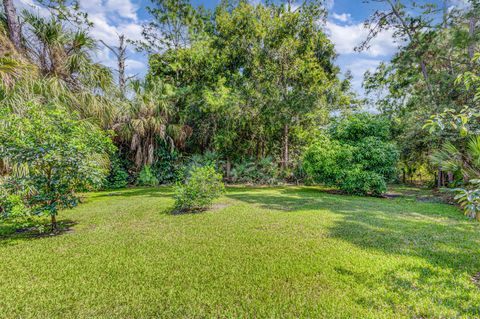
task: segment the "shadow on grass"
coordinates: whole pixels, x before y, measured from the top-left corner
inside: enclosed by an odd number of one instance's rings
[[[57,224],[57,230],[54,232],[51,231],[51,226],[47,223],[40,226],[42,227],[29,227],[25,228],[17,229],[10,225],[0,225],[0,245],[8,245],[13,244],[13,240],[29,240],[43,238],[53,237],[62,235],[66,233],[73,232],[72,227],[78,224],[76,221],[70,220],[60,220]]]
[[[447,205],[418,203],[413,202],[395,201],[389,199],[369,198],[350,196],[334,195],[307,188],[280,189],[280,194],[273,194],[249,192],[234,192],[226,195],[230,198],[259,206],[261,208],[282,212],[311,211],[328,210],[330,214],[336,214],[342,217],[334,222],[330,229],[330,237],[338,238],[362,248],[376,250],[388,254],[406,255],[419,257],[429,261],[433,265],[459,270],[466,268],[470,271],[480,271],[480,260],[479,256],[480,228],[479,224],[469,220]]]
[[[417,296],[427,299],[434,299],[436,303],[442,304],[460,317],[464,315],[471,316],[480,314],[480,307],[469,305],[468,299],[472,296],[472,289],[477,289],[475,277],[480,272],[480,224],[467,219],[449,205],[420,203],[412,201],[396,201],[389,199],[367,198],[349,196],[333,195],[313,189],[282,189],[279,194],[246,192],[242,193],[237,192],[226,195],[231,198],[281,213],[288,212],[315,212],[326,214],[324,210],[328,210],[328,214],[337,215],[329,229],[329,236],[354,245],[363,250],[385,255],[413,257],[426,261],[428,266],[413,265],[408,262],[399,262],[389,270],[381,273],[373,280],[370,275],[358,271],[353,267],[336,267],[335,271],[344,277],[347,282],[362,283],[366,288],[374,282],[381,282],[388,286],[389,297],[382,295],[374,295],[369,298],[360,298],[354,302],[370,308],[382,307],[382,302],[390,302],[393,306],[400,300],[406,304]],[[460,280],[466,275],[473,279],[466,282]],[[419,313],[419,317],[428,317],[432,315]]]

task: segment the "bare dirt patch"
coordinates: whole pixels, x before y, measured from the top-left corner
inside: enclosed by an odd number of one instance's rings
[[[473,284],[479,288],[480,288],[480,272],[477,273],[473,276],[472,276],[471,280]]]

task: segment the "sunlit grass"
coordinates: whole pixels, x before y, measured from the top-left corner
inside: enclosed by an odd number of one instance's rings
[[[471,279],[480,270],[480,225],[465,218],[457,208],[443,204],[417,202],[413,197],[389,199],[350,197],[324,193],[315,188],[302,187],[274,188],[235,188],[230,189],[213,210],[198,214],[172,215],[167,213],[173,204],[170,188],[132,189],[118,192],[89,194],[84,204],[73,210],[62,212],[61,219],[76,223],[70,231],[58,236],[42,238],[13,238],[0,240],[0,318],[47,318],[115,318],[236,317],[427,318],[480,317],[480,290]]]

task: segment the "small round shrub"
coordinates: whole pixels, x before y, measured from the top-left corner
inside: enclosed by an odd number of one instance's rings
[[[210,165],[209,166],[197,167],[192,168],[188,177],[184,183],[177,183],[174,196],[175,200],[175,211],[178,212],[201,211],[210,207],[214,199],[218,198],[225,190],[222,180],[222,175],[216,172],[214,166]]]
[[[366,196],[364,195],[368,195],[379,196],[387,190],[386,185],[384,178],[380,175],[374,172],[366,171],[356,168],[346,172],[345,176],[339,184],[339,188],[348,194]]]
[[[27,196],[24,194],[9,194],[5,191],[1,191],[2,185],[0,185],[0,224],[4,224],[14,229],[21,229],[30,227],[34,227],[43,232],[42,225],[45,221],[41,216],[34,214],[32,209],[26,205],[24,199]]]

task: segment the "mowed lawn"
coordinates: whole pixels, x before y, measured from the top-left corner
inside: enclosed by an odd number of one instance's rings
[[[392,199],[362,198],[330,194],[313,187],[281,187],[277,188],[229,188],[227,193],[211,211],[197,214],[173,215],[167,213],[173,203],[171,188],[139,189],[89,194],[81,206],[61,213],[60,220],[77,223],[63,235],[42,238],[9,238],[0,240],[0,317],[9,318],[264,318],[480,318],[480,290],[474,278],[480,271],[480,224],[467,220],[455,206],[417,201],[412,196]]]

